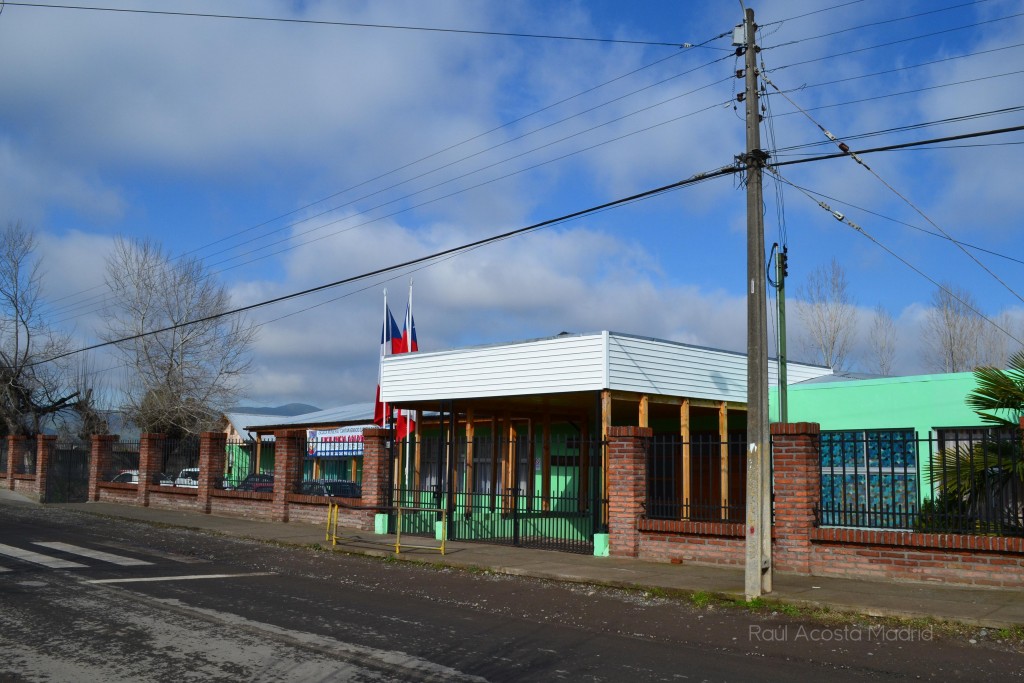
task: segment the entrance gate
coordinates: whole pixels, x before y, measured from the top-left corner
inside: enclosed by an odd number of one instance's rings
[[[46,503],[86,502],[88,497],[89,466],[91,445],[85,442],[63,442],[59,441],[54,444],[47,474],[45,498]]]
[[[402,534],[439,536],[443,508],[447,513],[447,539],[485,542],[589,554],[594,553],[593,533],[606,531],[606,506],[603,502],[601,468],[603,446],[600,440],[584,440],[577,436],[552,436],[545,447],[543,440],[530,433],[512,438],[475,437],[469,450],[467,440],[430,437],[399,442],[392,447],[392,506],[430,508],[434,510],[402,513]],[[394,534],[397,514],[392,512],[388,531]]]

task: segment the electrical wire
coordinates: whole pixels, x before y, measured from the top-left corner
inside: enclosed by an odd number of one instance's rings
[[[780,117],[806,112],[828,109],[884,99],[951,87],[1022,74],[1024,69],[1014,71],[930,86],[852,100],[843,102],[804,108],[781,113],[776,115]],[[777,94],[786,95],[780,89]]]
[[[778,71],[798,66],[856,54],[868,51],[905,43],[989,24],[1004,21],[1024,15],[1024,11],[1014,14],[961,26],[918,35],[865,47],[852,49],[820,57],[808,59],[777,67],[772,71]]]
[[[245,242],[253,242],[324,216],[341,209],[412,181],[426,176],[437,171],[454,165],[505,145],[572,119],[594,111],[604,106],[621,100],[667,82],[715,64],[728,57],[713,60],[618,97],[563,118],[553,123],[542,126],[526,133],[461,158],[373,192],[291,222],[255,237],[249,239]],[[231,239],[268,225],[333,198],[405,169],[451,150],[496,131],[522,121],[530,117],[622,79],[664,61],[669,58],[664,58],[571,96],[511,121],[425,156],[355,185],[276,217],[188,251],[183,252],[174,258],[180,259]],[[57,310],[76,309],[105,295],[99,294],[88,299],[70,302]],[[102,284],[56,299],[52,303],[102,288]],[[647,109],[664,104],[702,89],[699,88],[688,93],[665,100]],[[219,250],[209,254],[205,258],[221,254],[236,248],[236,246]],[[321,226],[287,238],[290,239],[319,230]],[[419,192],[398,198],[393,201],[399,201],[413,196]],[[282,242],[278,241],[260,248],[267,248]],[[574,136],[566,136],[554,142],[560,142]],[[453,181],[466,176],[464,174],[448,181]],[[523,155],[517,155],[504,160],[508,161]],[[647,110],[643,109],[631,113],[630,115]],[[372,210],[381,206],[379,205],[368,210]],[[491,167],[485,165],[484,169]],[[724,81],[731,80],[727,77]],[[252,252],[246,252],[243,256]]]
[[[844,143],[839,140],[819,122],[784,93],[767,77],[762,76],[765,82],[777,91],[795,107],[799,109],[811,122],[821,130],[824,135],[835,143],[841,151],[870,173],[880,182],[923,218],[934,228],[946,236],[966,255],[1008,291],[1024,304],[1024,298],[993,272],[972,253],[958,244],[951,236],[907,197],[884,179]]]
[[[940,233],[931,231],[921,227],[880,213],[796,183],[787,179],[786,184],[806,194],[813,195],[817,202],[819,197],[830,201],[912,229],[937,238],[958,243],[963,246],[1024,265],[1024,260],[970,243],[960,240],[952,239]]]
[[[1015,335],[998,324],[968,302],[960,298],[957,294],[935,280],[867,232],[864,228],[857,224],[841,213],[834,210],[824,202],[815,199],[808,194],[803,193],[810,199],[830,214],[840,222],[847,225],[888,253],[909,268],[949,295],[998,330],[1002,332],[1008,337],[1019,344],[1024,344],[1022,340],[1018,339]],[[769,169],[773,174],[777,174],[781,180],[797,189],[801,189],[785,180],[775,169]]]
[[[622,198],[529,225],[396,264],[273,298],[184,322],[112,340],[97,343],[51,356],[28,364],[24,367],[31,367],[58,360],[69,356],[134,340],[262,308],[380,275],[441,258],[453,254],[462,253],[493,243],[608,209],[733,173],[739,169],[735,166],[726,166],[718,169],[693,175],[689,178]]]
[[[822,34],[768,46],[761,48],[764,51],[836,36],[845,33],[887,24],[899,22],[970,6],[981,4],[992,0],[975,0],[967,2],[899,17],[887,19],[835,30]]]
[[[769,22],[760,25],[762,28],[792,21],[814,15],[860,3],[866,0],[850,0],[850,1],[820,9],[811,11],[783,19]]]
[[[503,37],[556,40],[599,43],[683,48],[706,47],[703,43],[699,44],[602,38],[559,35],[493,31],[387,24],[380,24],[248,15],[239,15],[157,10],[38,3],[7,1],[6,5],[40,9],[76,10],[157,16],[217,19],[275,23],[413,31]]]

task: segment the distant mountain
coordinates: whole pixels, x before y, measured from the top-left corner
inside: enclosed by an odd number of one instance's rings
[[[232,408],[227,412],[257,415],[262,415],[290,417],[307,413],[318,411],[322,409],[312,405],[299,403],[290,403],[276,407],[263,407],[241,406]]]

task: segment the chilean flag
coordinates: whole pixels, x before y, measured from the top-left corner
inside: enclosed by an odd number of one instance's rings
[[[401,337],[401,349],[394,353],[405,353],[418,351],[418,345],[412,308],[412,285],[410,281],[409,295]],[[400,411],[397,419],[396,430],[396,438],[400,440],[404,439],[415,430],[415,421],[407,411]]]
[[[385,316],[382,328],[381,337],[380,358],[381,362],[379,366],[374,419],[374,423],[380,426],[385,426],[388,415],[387,406],[380,400],[380,394],[382,367],[383,358],[389,354],[401,353],[403,348],[403,336],[387,304],[387,297],[385,291]]]

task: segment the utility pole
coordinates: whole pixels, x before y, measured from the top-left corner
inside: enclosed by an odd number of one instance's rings
[[[785,293],[785,279],[788,275],[788,249],[784,244],[777,254],[777,272],[776,276],[779,325],[778,352],[778,382],[779,422],[784,424],[788,423],[788,406],[787,355]]]
[[[746,152],[743,159],[746,170],[747,194],[747,222],[748,334],[747,355],[748,371],[747,418],[747,477],[745,543],[745,597],[750,600],[772,590],[771,549],[771,497],[770,456],[768,445],[767,307],[766,303],[762,176],[762,169],[767,156],[760,148],[760,119],[758,99],[756,28],[753,9],[746,8],[743,27],[743,43],[745,51]]]

